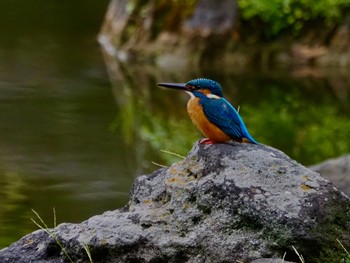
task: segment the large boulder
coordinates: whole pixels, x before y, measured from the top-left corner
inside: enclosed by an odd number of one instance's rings
[[[228,144],[201,145],[196,143],[186,159],[148,175],[144,175],[137,178],[131,191],[130,202],[124,208],[93,217],[79,224],[62,224],[57,227],[51,237],[42,230],[29,234],[9,247],[0,251],[0,262],[63,262],[64,256],[61,246],[74,262],[89,262],[87,247],[94,262],[230,262],[279,262],[276,258],[299,262],[299,258],[294,249],[305,258],[305,262],[339,262],[347,256],[336,240],[340,240],[345,247],[350,247],[350,199],[318,174],[306,168],[279,151],[268,146],[236,143]]]

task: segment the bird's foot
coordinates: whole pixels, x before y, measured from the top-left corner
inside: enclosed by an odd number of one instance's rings
[[[217,142],[213,140],[212,140],[209,138],[205,138],[199,141],[201,142],[198,143],[203,144],[216,144]]]

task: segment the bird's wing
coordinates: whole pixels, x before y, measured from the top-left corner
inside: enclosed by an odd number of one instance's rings
[[[212,98],[214,99],[206,99],[201,102],[203,107],[204,114],[205,114],[209,121],[221,128],[225,133],[231,137],[236,138],[242,138],[242,124],[244,125],[242,120],[238,113],[230,103],[223,98],[218,99]]]

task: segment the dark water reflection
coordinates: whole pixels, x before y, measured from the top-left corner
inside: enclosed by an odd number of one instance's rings
[[[1,17],[0,58],[0,248],[8,245],[23,235],[37,228],[29,219],[34,217],[31,209],[35,209],[51,227],[53,219],[52,208],[56,208],[58,222],[78,222],[98,213],[123,206],[128,201],[128,192],[136,176],[157,168],[151,161],[167,165],[179,158],[159,151],[162,149],[185,155],[200,136],[194,129],[185,112],[186,95],[157,88],[154,83],[161,81],[184,81],[201,76],[211,77],[221,82],[227,97],[235,105],[241,105],[241,113],[249,129],[257,140],[281,149],[302,163],[309,164],[350,151],[348,133],[350,129],[349,118],[349,79],[346,73],[336,72],[327,76],[303,77],[292,75],[287,72],[259,73],[237,73],[212,69],[199,71],[175,69],[166,72],[151,67],[134,65],[119,67],[111,57],[103,55],[95,39],[107,4],[104,0],[97,4],[93,1],[60,2],[43,5],[43,1],[29,1],[37,4],[24,6],[22,11],[16,9],[16,0],[6,7],[12,11]],[[14,9],[20,12],[18,23],[13,23],[13,14]]]
[[[136,174],[141,173],[143,165],[139,164],[134,150],[130,150],[118,134],[118,130],[111,131],[110,125],[117,113],[103,59],[96,38],[108,1],[60,1],[28,1],[24,3],[17,1],[7,2],[0,18],[0,184],[0,248],[8,245],[23,235],[37,228],[29,219],[35,217],[30,209],[35,209],[51,227],[53,219],[52,208],[56,208],[58,222],[66,221],[77,222],[85,219],[92,215],[124,205],[128,198],[128,191]]]

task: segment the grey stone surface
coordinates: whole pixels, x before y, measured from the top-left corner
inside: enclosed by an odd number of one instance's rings
[[[279,258],[261,258],[263,259],[258,259],[251,262],[252,263],[294,263],[292,262],[283,260]]]
[[[345,193],[345,194],[350,195],[350,154],[336,158],[327,160],[319,164],[314,165],[308,168],[319,173],[324,177],[332,182],[337,188]]]
[[[338,245],[336,239],[341,240],[344,246],[350,247],[350,199],[339,191],[329,182],[316,173],[294,161],[278,150],[262,145],[241,144],[237,143],[228,144],[201,145],[196,143],[186,159],[172,165],[169,169],[163,168],[151,174],[138,177],[135,182],[131,191],[129,204],[123,208],[93,217],[79,224],[61,224],[56,229],[56,236],[74,262],[90,262],[83,246],[88,246],[94,262],[187,262],[191,263],[212,262],[251,262],[258,259],[281,258],[286,253],[285,260],[299,262],[298,258],[292,248],[293,245],[308,262],[340,262],[344,257],[343,251]],[[66,262],[60,247],[54,239],[41,230],[26,236],[9,247],[0,251],[0,262],[26,263],[31,262]]]

